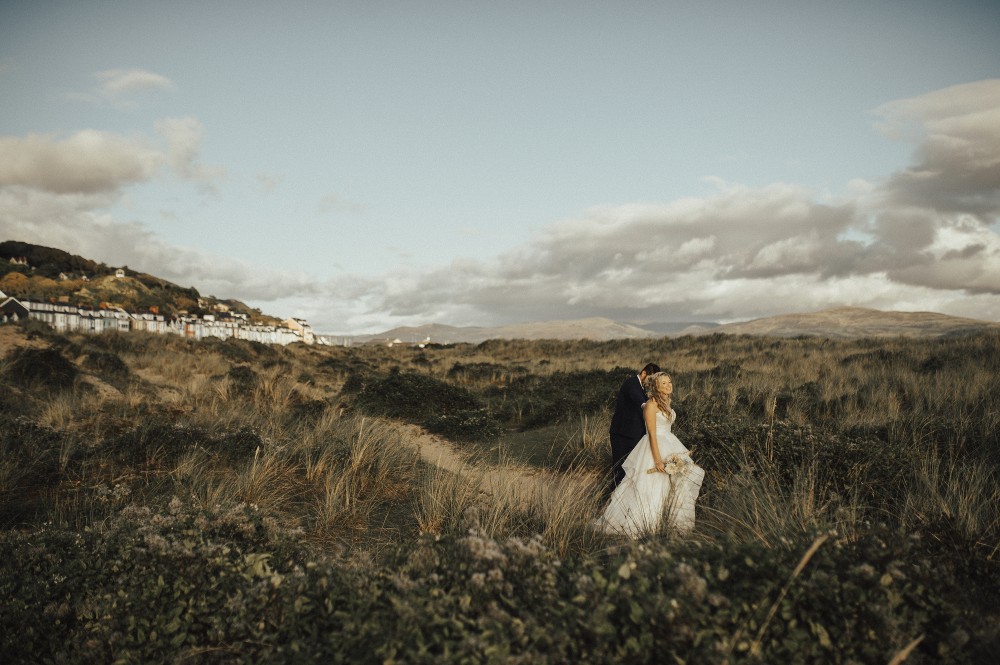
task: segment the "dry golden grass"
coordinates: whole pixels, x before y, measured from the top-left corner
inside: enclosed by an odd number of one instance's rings
[[[673,374],[678,396],[692,410],[678,414],[691,427],[724,417],[788,422],[847,431],[853,428],[886,429],[890,442],[916,449],[918,461],[893,519],[905,527],[945,517],[993,547],[1000,543],[999,502],[996,473],[985,463],[961,457],[985,433],[1000,430],[1000,378],[973,358],[997,352],[997,337],[947,342],[780,340],[741,338],[594,343],[503,342],[447,348],[280,349],[266,362],[253,362],[220,346],[150,338],[119,354],[134,376],[122,393],[64,392],[38,402],[37,423],[67,434],[56,463],[67,479],[52,490],[59,515],[101,513],[79,488],[114,485],[117,478],[134,478],[135,496],[164,492],[182,493],[205,507],[247,501],[306,529],[306,536],[321,544],[357,537],[392,511],[396,523],[411,522],[413,531],[437,533],[472,523],[494,538],[540,532],[545,543],[562,553],[604,546],[606,539],[588,526],[599,511],[597,473],[606,463],[609,410],[569,413],[558,429],[559,464],[584,470],[532,477],[499,443],[499,458],[473,458],[458,470],[429,468],[417,459],[419,435],[380,419],[346,415],[332,403],[353,362],[373,376],[397,366],[446,379],[453,366],[481,363],[489,369],[457,379],[472,390],[485,391],[505,386],[524,368],[535,376],[632,366],[654,359]],[[802,464],[786,482],[776,474],[774,442],[768,436],[759,448],[742,441],[730,468],[706,468],[714,483],[699,503],[699,526],[693,537],[781,544],[782,538],[832,528],[849,535],[875,508],[849,492],[832,492],[814,464]],[[196,446],[165,466],[153,444],[141,474],[109,463],[74,468],[72,459],[81,451],[99,450],[103,441],[141,423],[151,415],[216,436],[240,430],[254,431],[263,443],[250,457],[233,462]],[[17,486],[25,471],[21,463],[0,459],[0,489]],[[248,364],[257,378],[249,391],[235,391],[229,370]],[[295,409],[309,399],[331,405],[308,418]]]
[[[450,528],[454,529],[476,505],[480,494],[481,472],[475,478],[466,473],[457,473],[441,467],[431,467],[422,475],[418,491],[415,517],[420,533],[439,534]]]
[[[1000,534],[1000,482],[995,471],[980,462],[970,462],[962,463],[953,458],[948,460],[943,459],[931,449],[918,457],[918,463],[905,496],[904,508],[900,516],[905,527],[911,527],[942,516],[951,521],[957,529],[969,538],[973,538],[978,534]],[[1000,545],[999,541],[987,544],[995,550]]]

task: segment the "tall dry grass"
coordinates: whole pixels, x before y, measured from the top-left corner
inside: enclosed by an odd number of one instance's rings
[[[469,513],[475,511],[480,494],[483,472],[477,472],[474,478],[470,473],[471,469],[463,469],[457,472],[441,467],[435,466],[425,470],[420,479],[418,490],[415,517],[420,533],[439,534],[463,524],[463,520],[473,517]]]
[[[778,471],[774,438],[739,442],[730,458],[720,457],[698,506],[696,538],[777,544],[829,528],[848,535],[876,515],[909,529],[940,518],[954,522],[962,533],[995,549],[999,541],[997,470],[983,453],[984,443],[1000,429],[1000,381],[992,358],[1000,344],[995,336],[964,340],[829,341],[809,339],[714,338],[625,342],[498,342],[433,349],[283,349],[257,363],[218,345],[203,347],[183,341],[140,340],[119,353],[136,378],[119,394],[65,393],[38,400],[38,423],[65,434],[56,463],[62,478],[49,499],[62,519],[92,519],[128,500],[145,501],[178,493],[207,507],[248,501],[303,528],[318,543],[362,537],[366,528],[389,518],[412,525],[413,533],[462,528],[473,517],[483,532],[499,538],[535,532],[560,553],[605,547],[607,540],[588,526],[599,512],[597,479],[607,463],[608,409],[571,413],[557,426],[555,464],[540,481],[524,481],[525,470],[499,446],[499,459],[475,459],[459,473],[423,467],[405,433],[384,420],[344,414],[331,403],[346,373],[326,361],[365,368],[373,375],[399,365],[446,379],[454,366],[484,364],[483,371],[460,374],[463,385],[482,391],[503,391],[514,375],[613,369],[655,359],[674,375],[680,422],[690,431],[718,422],[798,423],[851,435],[856,430],[881,435],[888,444],[918,451],[901,494],[884,503],[829,484],[826,474],[811,461]],[[154,416],[205,436],[167,465],[158,458],[168,453],[153,442],[139,470],[100,458],[103,443]],[[247,456],[232,460],[211,443],[235,431],[249,431],[261,444]],[[0,489],[24,485],[24,465],[0,459]],[[247,390],[237,390],[230,372],[237,366],[251,366],[255,380]],[[310,400],[331,405],[308,416],[301,406]]]
[[[561,436],[557,437],[556,442],[561,447],[561,451],[557,457],[564,466],[573,467],[585,467],[600,469],[607,465],[610,453],[608,439],[611,417],[611,412],[606,408],[592,414],[580,413],[576,420],[571,420],[562,426]]]
[[[958,457],[944,458],[933,449],[927,449],[920,457],[907,486],[899,517],[901,525],[907,529],[938,520],[946,520],[967,539],[977,541],[995,554],[1000,546],[1000,480],[996,470],[977,460],[963,460]]]

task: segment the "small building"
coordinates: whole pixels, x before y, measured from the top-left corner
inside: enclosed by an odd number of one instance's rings
[[[16,299],[12,297],[6,297],[0,304],[0,323],[12,323],[29,318],[30,312],[26,306]],[[0,292],[0,298],[4,295]]]
[[[118,278],[124,278],[126,275],[125,270],[122,268],[117,268],[115,272],[115,277]]]
[[[310,326],[305,319],[292,317],[283,321],[283,325],[288,329],[296,333],[301,338],[297,341],[302,341],[307,344],[313,344],[315,341],[315,336]]]
[[[153,312],[145,313],[134,314],[131,322],[134,330],[161,334],[168,332],[168,324],[165,317]]]

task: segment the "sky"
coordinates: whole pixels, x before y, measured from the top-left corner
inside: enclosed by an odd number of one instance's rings
[[[592,2],[368,1],[364,2],[0,0],[0,239],[37,243],[149,273],[222,299],[235,298],[275,316],[307,318],[319,333],[353,334],[419,324],[490,325],[599,316],[632,323],[742,320],[849,305],[1000,320],[1000,3],[926,0]]]

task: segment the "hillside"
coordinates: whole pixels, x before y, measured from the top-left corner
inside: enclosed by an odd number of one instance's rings
[[[376,334],[355,336],[350,339],[355,343],[372,343],[398,340],[409,343],[421,342],[428,339],[433,343],[479,343],[489,339],[520,339],[529,340],[552,339],[560,340],[587,339],[594,341],[605,341],[615,339],[641,339],[661,336],[656,332],[604,318],[594,317],[585,319],[532,322],[493,327],[458,327],[438,324],[398,327]]]
[[[237,300],[224,300],[209,296],[203,297],[195,287],[183,287],[158,277],[123,267],[124,277],[116,276],[117,268],[57,249],[15,241],[0,242],[0,264],[5,272],[0,278],[0,291],[20,299],[48,302],[58,302],[85,308],[112,306],[135,312],[157,311],[161,314],[171,315],[183,312],[198,314],[227,310],[245,314],[255,321],[274,323],[277,319],[267,316]]]
[[[745,322],[726,324],[702,333],[714,333],[760,335],[784,337],[804,335],[838,338],[882,337],[938,337],[979,332],[992,329],[1000,330],[998,323],[960,317],[931,312],[897,312],[855,307],[840,307],[811,313],[799,313],[763,318]]]
[[[989,330],[1000,330],[998,323],[929,312],[897,312],[855,307],[840,307],[817,312],[788,314],[722,325],[710,322],[649,324],[640,327],[601,318],[525,323],[494,327],[458,327],[438,324],[398,327],[379,333],[348,338],[354,343],[376,343],[397,340],[406,343],[417,343],[429,340],[433,343],[479,343],[488,339],[559,340],[586,339],[597,341],[666,337],[697,336],[715,334],[793,337],[802,335],[846,339],[889,337],[929,338],[973,333]]]

